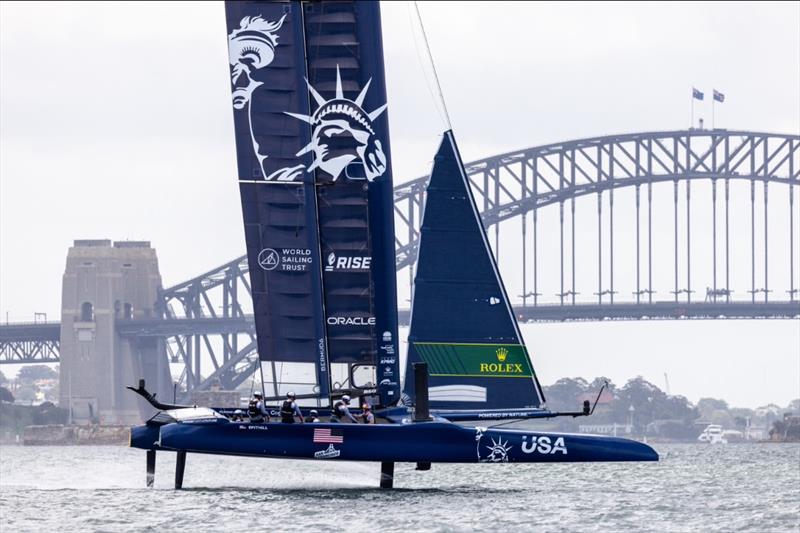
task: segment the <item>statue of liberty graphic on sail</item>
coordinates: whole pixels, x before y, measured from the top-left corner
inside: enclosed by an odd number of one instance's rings
[[[267,68],[273,61],[281,27],[286,19],[286,15],[272,23],[259,16],[243,17],[238,28],[229,34],[229,59],[233,91],[232,102],[235,110],[247,113],[252,146],[266,181],[288,182],[301,180],[304,173],[320,169],[328,175],[330,181],[337,181],[343,174],[350,179],[364,179],[372,181],[385,173],[387,159],[375,130],[374,121],[387,109],[387,103],[368,113],[362,106],[372,79],[367,82],[354,101],[344,97],[341,76],[337,65],[336,92],[334,98],[327,100],[307,81],[308,89],[317,107],[311,116],[287,111],[283,113],[311,125],[311,141],[297,153],[297,157],[311,152],[313,160],[307,167],[302,164],[275,169],[270,160],[270,154],[264,153],[253,128],[252,108],[258,97],[258,88],[269,82]]]

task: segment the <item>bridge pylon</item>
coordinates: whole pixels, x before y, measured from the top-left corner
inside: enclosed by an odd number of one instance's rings
[[[157,318],[157,300],[161,282],[155,250],[146,241],[76,240],[68,252],[62,288],[60,364],[60,406],[69,409],[72,421],[76,423],[99,422],[106,424],[137,423],[150,412],[136,396],[127,392],[124,386],[135,384],[141,376],[163,398],[169,397],[171,380],[164,354],[163,340],[155,337],[128,338],[118,334],[116,325],[138,319]]]

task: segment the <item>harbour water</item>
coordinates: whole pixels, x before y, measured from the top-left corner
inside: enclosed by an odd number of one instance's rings
[[[662,460],[658,463],[529,465],[434,465],[430,472],[416,472],[411,465],[397,465],[395,491],[377,490],[378,466],[374,464],[321,461],[297,461],[188,455],[184,491],[173,491],[174,454],[159,452],[155,488],[145,489],[145,459],[143,451],[113,446],[49,447],[0,447],[0,532],[55,531],[268,531],[448,531],[495,530],[580,532],[603,531],[721,531],[800,532],[800,444],[732,444],[728,445],[656,444]]]

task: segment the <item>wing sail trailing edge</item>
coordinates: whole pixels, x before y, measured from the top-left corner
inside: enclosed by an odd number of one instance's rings
[[[452,132],[447,131],[435,158],[426,196],[414,285],[406,374],[411,377],[413,362],[423,361],[428,364],[430,379],[429,389],[431,409],[452,411],[539,408],[543,406],[544,398],[488,242]],[[414,395],[413,380],[406,379],[404,394],[413,402]]]

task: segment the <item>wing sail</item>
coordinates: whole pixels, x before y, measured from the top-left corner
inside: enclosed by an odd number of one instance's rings
[[[382,404],[394,403],[400,395],[396,357],[397,325],[392,183],[379,5],[375,2],[340,1],[290,2],[230,2],[226,2],[230,63],[239,175],[259,350],[267,395],[280,395],[290,389],[299,394],[317,394],[326,401],[333,389],[355,386],[351,381],[356,365],[370,366],[372,374],[363,384],[377,388]],[[390,354],[394,362],[380,365]]]

